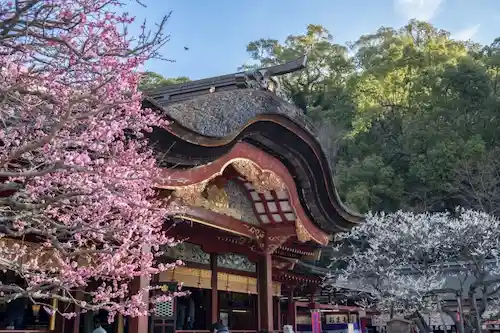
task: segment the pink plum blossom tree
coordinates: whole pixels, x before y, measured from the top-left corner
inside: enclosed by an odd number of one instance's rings
[[[175,264],[163,264],[158,261],[161,248],[175,244],[163,228],[164,219],[180,208],[166,204],[156,197],[153,185],[160,171],[144,137],[153,124],[160,127],[169,125],[152,111],[141,108],[141,94],[138,90],[140,75],[139,66],[152,57],[159,57],[158,50],[169,38],[163,33],[166,16],[154,31],[147,31],[144,24],[137,39],[128,35],[128,28],[135,19],[124,12],[121,3],[109,0],[0,0],[0,268],[1,274],[19,277],[19,283],[0,283],[0,302],[8,302],[19,297],[28,297],[34,302],[46,305],[46,310],[52,312],[50,300],[56,298],[61,303],[76,303],[84,310],[106,309],[112,315],[118,313],[135,316],[147,314],[148,305],[142,297],[143,291],[130,291],[129,284],[134,278],[151,275],[172,268]],[[85,301],[75,298],[76,290],[84,294]]]
[[[355,290],[362,290],[365,294],[365,306],[375,306],[383,313],[400,314],[414,320],[422,333],[428,330],[420,314],[422,312],[432,312],[440,314],[442,318],[449,316],[456,326],[459,333],[470,332],[480,332],[487,312],[498,312],[498,302],[500,287],[500,219],[485,213],[468,210],[457,209],[454,213],[431,213],[415,214],[400,211],[392,214],[374,214],[368,215],[365,222],[347,233],[338,235],[337,257],[333,261],[341,261],[347,264],[344,268],[333,273],[326,279],[325,284]]]

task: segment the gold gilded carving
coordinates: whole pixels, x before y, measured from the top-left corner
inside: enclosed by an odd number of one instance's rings
[[[267,239],[268,242],[266,251],[269,253],[272,253],[282,245],[288,240],[288,236],[269,236]]]
[[[221,209],[225,209],[229,208],[229,205],[228,196],[224,189],[219,187],[215,185],[210,185],[212,186],[208,186],[206,190],[207,194],[207,201],[209,206],[213,206],[213,207]]]
[[[303,224],[299,218],[297,218],[296,221],[295,225],[296,227],[296,231],[297,237],[300,242],[306,242],[312,239],[312,237],[306,229]]]
[[[224,214],[242,220],[242,214],[237,210],[229,207],[229,199],[227,194],[224,189],[213,184],[209,184],[209,180],[204,181],[199,183],[181,187],[177,187],[174,192],[174,196],[182,199],[184,204],[198,207],[202,207],[218,213]],[[205,199],[203,192],[207,193]]]
[[[289,236],[269,236],[268,239],[269,241],[274,243],[274,242],[282,244],[287,241],[288,237]]]
[[[244,224],[247,229],[248,229],[250,233],[254,235],[257,240],[262,240],[265,236],[265,232],[261,229],[252,225]]]
[[[242,216],[241,212],[236,209],[230,207],[229,197],[224,188],[220,188],[215,185],[207,185],[206,192],[207,198],[201,196],[199,200],[199,206],[221,214],[233,217],[237,219],[242,220]]]
[[[207,180],[194,184],[176,188],[174,192],[174,196],[182,199],[183,203],[187,205],[200,206],[202,197],[201,194],[205,189],[205,188],[210,180]]]
[[[324,245],[328,244],[329,238],[328,240],[328,236],[324,236],[323,235],[321,239],[314,238],[307,230],[303,224],[300,219],[297,218],[295,223],[296,227],[296,231],[297,237],[300,242],[305,242],[311,240],[313,240],[319,243]]]
[[[257,192],[262,193],[266,191],[279,191],[287,189],[284,183],[277,175],[270,171],[266,170],[261,170],[256,164],[249,160],[237,160],[232,162],[232,166],[236,169],[237,172],[244,176],[247,180],[251,182],[254,188]]]

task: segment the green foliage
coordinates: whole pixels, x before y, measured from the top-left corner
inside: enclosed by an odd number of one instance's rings
[[[323,26],[309,25],[305,34],[289,37],[282,43],[272,39],[263,39],[249,43],[247,50],[258,67],[286,62],[307,52],[309,58],[308,69],[281,78],[284,91],[290,100],[305,111],[320,127],[334,128],[344,135],[319,135],[324,145],[336,149],[330,155],[335,166],[335,178],[342,198],[352,208],[362,212],[372,210],[394,211],[398,209],[441,211],[459,205],[497,214],[496,202],[500,202],[500,191],[496,189],[500,183],[500,166],[496,152],[500,152],[500,37],[487,46],[453,40],[448,32],[437,28],[428,23],[413,20],[400,29],[382,27],[372,34],[364,35],[347,47],[335,43],[331,34]]]
[[[154,72],[145,72],[139,85],[139,89],[144,90],[150,90],[160,88],[162,87],[179,83],[189,82],[190,80],[189,78],[185,77],[170,78],[166,78],[161,75]]]

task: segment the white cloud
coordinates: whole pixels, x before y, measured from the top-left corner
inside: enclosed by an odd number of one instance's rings
[[[394,0],[394,6],[396,11],[402,15],[407,19],[412,19],[414,18],[418,20],[427,21],[433,18],[437,13],[445,0]]]
[[[480,24],[475,24],[477,25],[470,26],[464,29],[458,31],[452,34],[451,36],[453,39],[465,41],[472,39],[478,32],[480,28]]]

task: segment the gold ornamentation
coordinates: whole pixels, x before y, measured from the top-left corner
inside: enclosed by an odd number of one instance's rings
[[[266,249],[266,252],[269,253],[274,253],[276,249],[277,249],[282,245],[288,240],[288,236],[270,236],[267,238],[268,242]]]
[[[295,225],[296,227],[296,232],[298,240],[303,243],[308,241],[312,239],[312,237],[309,232],[308,232],[299,218],[297,218],[296,221]]]
[[[217,213],[223,214],[240,220],[244,219],[242,213],[237,209],[230,207],[229,197],[224,188],[221,188],[214,184],[213,185],[209,179],[196,184],[176,188],[174,192],[174,196],[182,199],[184,204],[198,207],[202,207]],[[203,197],[205,193],[207,197]]]
[[[228,207],[223,207],[224,204],[222,203],[215,204],[215,203],[206,199],[202,197],[201,197],[199,201],[199,206],[205,208],[214,212],[222,214],[233,217],[234,218],[240,220],[242,220],[242,215],[238,210]]]
[[[225,209],[229,208],[229,203],[228,196],[224,189],[219,187],[215,185],[211,185],[206,188],[208,205],[219,209]]]
[[[256,240],[262,240],[265,236],[265,232],[261,229],[252,225],[244,224],[244,226],[248,229],[251,234],[255,236]]]
[[[320,244],[326,245],[329,241],[328,236],[324,235],[321,239],[314,238],[307,230],[299,218],[297,218],[295,223],[296,227],[296,231],[297,237],[300,242],[306,242],[310,240],[313,240]]]
[[[200,206],[201,204],[201,199],[203,199],[201,195],[205,189],[209,181],[210,180],[204,180],[204,181],[194,184],[175,188],[174,196],[182,199],[183,203],[187,205]]]
[[[232,165],[236,170],[239,173],[252,183],[252,185],[257,192],[262,193],[266,191],[281,191],[287,189],[284,183],[277,175],[270,171],[260,169],[256,164],[249,160],[240,159],[232,162]]]
[[[269,235],[268,240],[274,243],[275,242],[282,244],[286,242],[289,236],[270,236]]]

